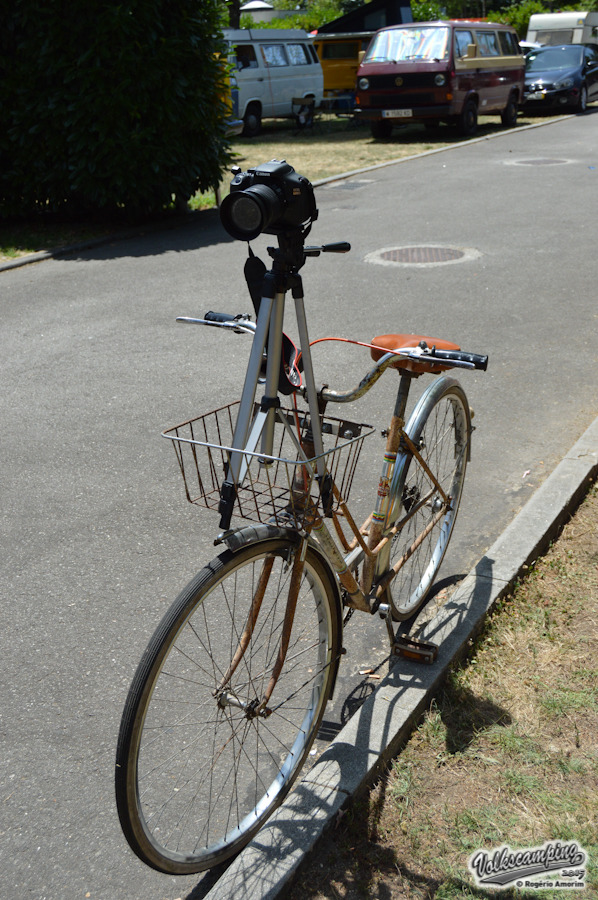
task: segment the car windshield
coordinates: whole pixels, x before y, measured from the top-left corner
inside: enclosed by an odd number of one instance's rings
[[[442,60],[447,58],[449,43],[449,29],[445,27],[431,26],[433,27],[411,27],[391,29],[380,32],[375,36],[364,58],[365,63],[369,62],[390,61],[397,62],[415,60]]]
[[[578,47],[549,48],[532,51],[526,56],[526,71],[533,72],[573,68],[580,65],[582,61],[582,46]]]

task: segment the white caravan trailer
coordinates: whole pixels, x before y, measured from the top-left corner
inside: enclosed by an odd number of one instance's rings
[[[526,41],[546,45],[556,45],[576,43],[583,44],[598,44],[598,12],[570,12],[533,14],[530,18]]]

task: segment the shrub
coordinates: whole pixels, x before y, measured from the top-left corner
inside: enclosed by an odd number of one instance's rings
[[[30,215],[33,211],[108,212],[121,208],[133,213],[151,213],[215,185],[228,158],[224,130],[227,89],[218,55],[223,49],[219,33],[222,4],[215,0],[57,0],[43,5],[34,0],[16,0],[5,9],[0,35],[0,215]]]
[[[550,12],[550,8],[538,0],[523,0],[523,2],[504,7],[501,12],[494,16],[495,20],[507,23],[513,26],[521,40],[525,39],[531,15],[537,13],[545,13]]]

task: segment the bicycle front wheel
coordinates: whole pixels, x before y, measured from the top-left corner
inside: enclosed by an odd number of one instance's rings
[[[150,866],[166,873],[187,874],[202,871],[227,859],[246,844],[284,798],[302,766],[315,737],[331,690],[340,645],[338,601],[332,575],[312,548],[307,550],[286,660],[265,710],[259,708],[279,652],[296,545],[283,537],[251,545],[237,552],[225,551],[196,576],[178,598],[157,629],[138,668],[126,702],[117,749],[116,774],[117,807],[124,834],[135,853]]]
[[[397,458],[395,496],[396,521],[406,518],[404,526],[392,540],[385,564],[390,569],[402,561],[402,565],[386,592],[395,622],[410,618],[425,602],[446,552],[456,519],[465,477],[470,445],[470,415],[466,395],[458,382],[448,378],[439,378],[431,386],[418,403],[405,429],[429,470],[429,474],[415,456],[407,450]]]

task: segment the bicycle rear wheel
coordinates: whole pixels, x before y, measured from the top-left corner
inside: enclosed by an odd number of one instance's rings
[[[340,644],[338,593],[331,574],[311,547],[307,550],[287,657],[265,712],[257,711],[277,658],[296,544],[282,537],[251,545],[237,552],[225,551],[197,575],[181,593],[157,629],[138,667],[127,699],[120,730],[116,763],[116,797],[121,826],[132,849],[148,865],[166,873],[185,874],[202,871],[230,857],[249,841],[284,798],[302,766],[315,737],[332,688]],[[221,686],[248,623],[253,597],[264,595],[243,656],[225,686]]]
[[[394,621],[409,619],[425,602],[446,552],[457,516],[469,454],[471,425],[467,398],[460,384],[452,379],[443,377],[436,380],[424,394],[414,410],[405,430],[436,480],[438,486],[409,450],[398,456],[395,469],[396,479],[393,493],[400,506],[396,520],[410,514],[405,526],[392,540],[384,565],[390,569],[404,557],[405,561],[386,592]],[[447,504],[438,485],[449,499]]]

